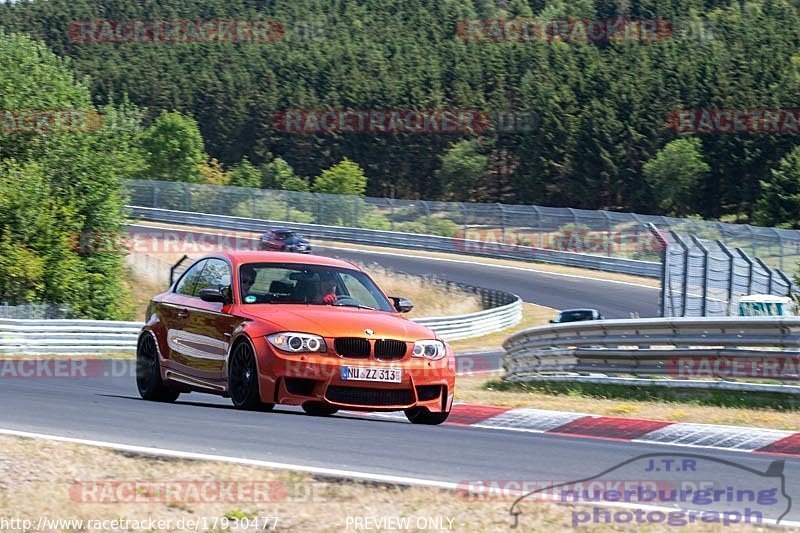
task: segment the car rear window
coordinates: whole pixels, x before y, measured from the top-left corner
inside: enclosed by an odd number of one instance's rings
[[[587,320],[593,320],[593,315],[592,311],[572,311],[570,312],[565,312],[560,315],[557,321],[560,323],[567,322]]]

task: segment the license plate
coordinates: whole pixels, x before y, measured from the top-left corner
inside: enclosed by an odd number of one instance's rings
[[[364,381],[383,382],[400,383],[402,379],[402,368],[380,367],[369,367],[341,366],[341,379],[344,381]]]

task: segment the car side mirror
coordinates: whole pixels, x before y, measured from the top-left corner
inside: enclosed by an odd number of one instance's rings
[[[553,324],[557,322],[553,319],[551,319],[550,318],[549,323]]]
[[[224,288],[205,288],[200,290],[199,295],[202,301],[210,302],[229,303],[228,291]]]
[[[395,308],[398,312],[403,313],[408,313],[413,309],[414,305],[412,301],[406,298],[402,297],[391,297]]]

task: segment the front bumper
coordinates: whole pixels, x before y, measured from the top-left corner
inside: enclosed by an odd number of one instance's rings
[[[439,361],[435,361],[407,356],[400,360],[392,361],[341,357],[334,354],[328,338],[329,354],[291,354],[278,351],[263,337],[254,340],[258,357],[259,381],[262,401],[268,403],[299,405],[308,402],[321,402],[345,409],[369,411],[389,411],[402,410],[414,407],[423,407],[432,412],[445,412],[451,409],[455,385],[455,361],[452,351],[448,346],[448,355]],[[342,379],[342,366],[367,366],[399,368],[402,372],[401,382],[397,383],[347,380]]]

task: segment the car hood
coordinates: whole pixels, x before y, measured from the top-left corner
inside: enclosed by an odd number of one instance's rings
[[[243,314],[248,318],[267,321],[282,331],[294,331],[318,334],[324,337],[361,337],[394,339],[411,342],[422,339],[436,338],[434,333],[428,328],[403,317],[387,312],[353,308],[311,305],[281,304],[251,304],[246,306]],[[374,334],[369,335],[364,332],[369,328]]]
[[[288,245],[292,245],[309,244],[309,241],[307,239],[299,237],[291,237],[280,241]]]

